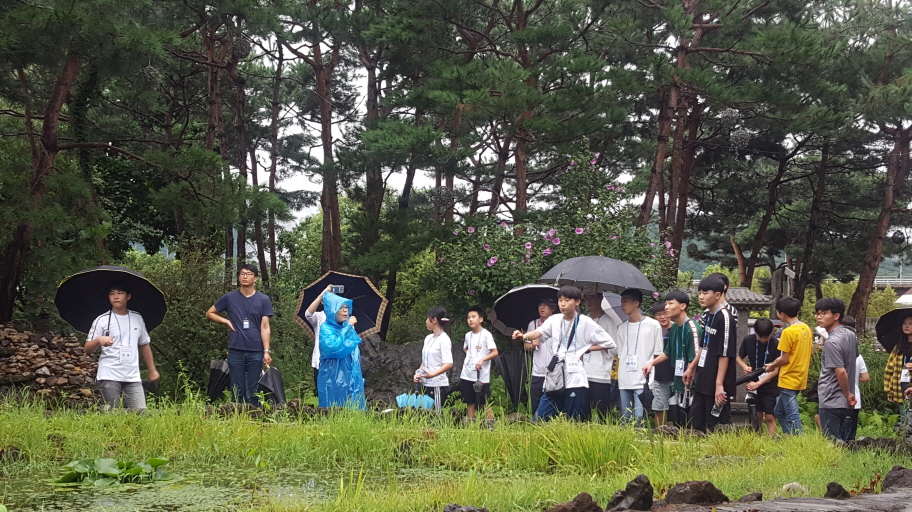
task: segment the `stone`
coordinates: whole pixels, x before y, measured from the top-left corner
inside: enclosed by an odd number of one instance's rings
[[[68,383],[68,379],[65,377],[62,377],[58,378],[55,385],[60,386],[67,385]]]
[[[851,494],[840,484],[836,482],[831,482],[827,484],[827,491],[824,496],[824,498],[835,499],[841,500],[850,498]]]
[[[606,511],[623,510],[650,511],[653,505],[654,489],[646,475],[640,474],[632,480],[628,482],[624,490],[618,490],[606,506]]]
[[[808,494],[809,492],[808,488],[798,482],[792,482],[783,485],[782,490],[784,493],[791,494]]]
[[[80,390],[79,388],[79,392],[83,397],[87,398],[91,398],[93,397],[93,393],[91,389],[85,388],[81,388]]]
[[[899,465],[895,465],[887,474],[884,479],[882,485],[883,492],[891,491],[904,488],[912,488],[912,469],[908,469]]]
[[[754,492],[741,497],[736,501],[739,503],[751,503],[761,501],[763,500],[763,496],[762,492]]]
[[[682,483],[676,484],[669,489],[666,496],[666,501],[670,504],[680,504],[709,505],[723,503],[730,501],[729,498],[718,489],[711,482],[705,481],[690,481]]]
[[[680,434],[680,430],[678,427],[671,425],[663,425],[653,429],[653,434],[671,437],[675,437]]]
[[[579,494],[571,501],[556,505],[545,512],[603,512],[603,511],[588,493],[583,492]]]
[[[444,507],[443,512],[489,512],[487,508],[478,508],[471,506],[462,506],[455,504],[450,504]]]
[[[36,371],[36,375],[45,376],[49,376],[52,374],[51,373],[46,366],[42,366],[39,370]]]

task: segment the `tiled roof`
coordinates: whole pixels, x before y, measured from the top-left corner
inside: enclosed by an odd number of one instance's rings
[[[765,309],[771,306],[773,300],[771,296],[761,294],[753,291],[748,288],[740,287],[730,287],[726,295],[727,301],[737,308],[756,309]]]

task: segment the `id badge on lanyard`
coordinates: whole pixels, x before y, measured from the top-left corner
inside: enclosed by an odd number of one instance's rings
[[[568,373],[577,373],[581,371],[582,367],[581,361],[572,353],[568,351],[567,355],[565,358],[565,368]]]
[[[627,372],[631,372],[635,373],[637,370],[637,364],[636,355],[628,354],[625,361],[625,369]]]
[[[677,359],[675,362],[675,369],[674,376],[679,377],[683,377],[685,370],[685,363],[684,359]]]
[[[903,383],[910,383],[910,370],[906,368],[905,368],[901,370],[900,382]]]
[[[699,361],[698,366],[702,368],[705,364],[708,351],[708,345],[703,347],[701,351],[701,355]]]
[[[243,323],[242,322],[243,326],[242,328],[245,330],[249,330],[250,328],[250,321],[248,318],[244,318]]]

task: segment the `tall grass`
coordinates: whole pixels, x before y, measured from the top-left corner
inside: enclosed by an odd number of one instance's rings
[[[718,434],[702,439],[686,436],[668,439],[614,425],[577,424],[560,420],[543,425],[509,424],[502,419],[492,431],[478,425],[456,426],[448,418],[416,412],[402,416],[343,411],[303,418],[276,416],[263,420],[240,415],[207,416],[204,404],[193,400],[183,404],[161,404],[145,415],[85,413],[59,409],[48,415],[40,402],[0,402],[0,446],[17,445],[29,460],[0,465],[0,477],[35,475],[56,476],[60,466],[75,458],[105,456],[134,460],[154,456],[168,457],[171,469],[179,473],[204,466],[228,473],[286,474],[320,472],[338,483],[335,498],[316,504],[272,501],[266,510],[438,510],[451,501],[502,510],[538,510],[572,498],[579,491],[591,492],[603,505],[617,489],[641,472],[648,475],[659,494],[674,483],[689,480],[711,480],[732,498],[759,490],[769,497],[779,495],[784,484],[797,481],[810,489],[810,495],[823,495],[827,482],[835,480],[850,488],[860,481],[866,483],[878,472],[885,474],[893,464],[912,464],[910,457],[869,451],[854,452],[838,449],[816,433],[774,440],[749,433]]]

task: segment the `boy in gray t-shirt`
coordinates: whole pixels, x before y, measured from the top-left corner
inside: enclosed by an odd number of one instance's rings
[[[823,434],[832,439],[848,441],[852,419],[852,412],[857,401],[854,392],[856,384],[856,362],[858,354],[856,334],[840,324],[845,311],[845,303],[837,298],[823,298],[816,303],[816,315],[818,324],[830,333],[823,348],[820,377],[818,382],[820,423]]]

